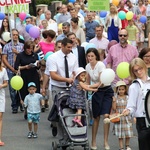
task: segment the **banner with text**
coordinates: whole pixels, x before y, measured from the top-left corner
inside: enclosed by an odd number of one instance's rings
[[[0,0],[0,4],[1,8],[0,6],[0,11],[4,13],[17,13],[24,12],[29,13],[29,3],[31,3],[31,0]]]
[[[24,4],[31,3],[31,0],[0,0],[0,6],[8,6],[13,5]]]
[[[100,11],[104,10],[109,11],[110,7],[110,0],[98,0],[100,1],[96,0],[88,0],[88,10],[91,11]]]

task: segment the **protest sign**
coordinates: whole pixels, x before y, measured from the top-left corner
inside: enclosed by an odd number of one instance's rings
[[[11,15],[13,13],[17,13],[24,12],[29,13],[29,3],[32,1],[30,0],[0,0],[0,7],[1,5],[0,9],[1,7],[0,11],[4,13],[8,13],[8,11]]]
[[[110,3],[110,1],[108,0],[98,0],[100,1],[96,0],[88,0],[88,10],[93,11],[99,11],[104,10],[109,11],[110,7],[109,9]]]

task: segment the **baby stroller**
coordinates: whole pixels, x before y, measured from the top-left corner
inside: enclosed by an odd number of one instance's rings
[[[60,142],[52,142],[52,150],[56,150],[59,148],[63,150],[66,150],[68,146],[70,150],[74,150],[74,146],[81,146],[85,149],[83,150],[89,150],[89,144],[87,134],[87,120],[88,120],[86,112],[85,111],[82,115],[81,113],[83,127],[79,127],[71,121],[76,116],[78,116],[75,114],[75,110],[73,110],[66,105],[66,102],[70,95],[70,91],[69,90],[67,91],[62,91],[55,96],[53,107],[54,108],[56,108],[52,110],[55,111],[55,113],[53,113],[56,119],[55,121],[58,121],[59,126],[61,127],[62,135],[63,138],[58,141]],[[57,116],[56,114],[56,109],[57,111]],[[49,117],[49,121],[51,121],[50,119]],[[53,120],[54,122],[54,117]]]

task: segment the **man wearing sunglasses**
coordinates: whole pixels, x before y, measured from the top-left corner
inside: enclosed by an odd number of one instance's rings
[[[117,67],[121,62],[126,62],[130,63],[134,57],[135,58],[138,57],[138,53],[137,48],[133,46],[128,44],[127,39],[128,41],[128,34],[127,30],[123,29],[121,30],[120,30],[118,34],[119,38],[119,43],[111,47],[109,51],[108,50],[107,60],[106,58],[107,62],[107,66],[108,68],[112,68],[115,72]],[[114,82],[113,80],[114,85],[117,81],[121,80],[117,77],[119,76],[116,76]],[[129,84],[129,80],[127,79],[125,79],[126,84]]]

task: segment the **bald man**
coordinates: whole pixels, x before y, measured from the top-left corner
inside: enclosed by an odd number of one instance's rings
[[[128,34],[127,30],[123,29],[121,30],[120,30],[118,34],[119,38],[119,43],[114,45],[115,46],[112,46],[108,52],[107,59],[106,58],[107,62],[107,66],[108,68],[112,68],[115,72],[117,67],[121,62],[126,62],[130,63],[134,58],[138,57],[138,53],[137,48],[133,46],[128,44],[127,39],[128,41]],[[116,82],[120,80],[118,77],[119,76],[116,76],[114,81],[113,82],[115,85],[116,83]],[[125,79],[126,84],[129,84],[129,79]]]

